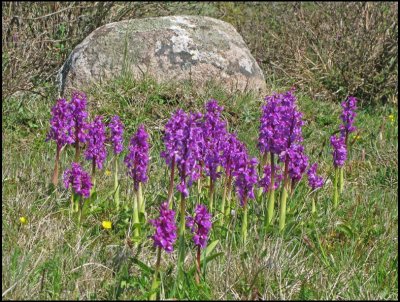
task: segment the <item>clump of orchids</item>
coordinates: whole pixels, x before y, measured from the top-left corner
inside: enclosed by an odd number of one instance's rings
[[[242,209],[241,233],[243,245],[247,241],[248,224],[255,220],[248,218],[256,188],[261,193],[266,214],[263,221],[264,229],[273,225],[274,219],[276,191],[280,193],[279,231],[285,228],[287,208],[287,200],[306,173],[312,193],[324,185],[323,177],[317,175],[318,163],[311,164],[303,145],[302,129],[304,125],[303,116],[298,107],[294,88],[284,93],[275,93],[265,97],[260,121],[258,145],[262,160],[250,156],[246,146],[238,138],[237,134],[229,132],[222,115],[223,109],[214,98],[205,103],[205,113],[195,112],[188,113],[181,109],[174,112],[165,126],[163,137],[164,147],[160,155],[164,159],[170,171],[167,198],[159,205],[159,217],[148,221],[155,227],[155,233],[151,237],[157,250],[157,258],[150,299],[156,300],[162,250],[168,253],[173,252],[175,242],[179,239],[178,262],[178,280],[182,277],[184,269],[186,227],[190,230],[192,240],[196,248],[196,282],[200,283],[201,269],[201,250],[206,248],[213,224],[212,219],[220,220],[220,227],[230,218],[231,211],[240,205]],[[116,114],[106,126],[102,116],[96,116],[91,123],[88,119],[86,95],[75,91],[70,102],[60,98],[51,110],[50,130],[46,139],[56,141],[56,157],[52,181],[57,186],[61,150],[67,145],[75,146],[75,160],[64,174],[64,184],[66,188],[72,187],[71,212],[80,212],[80,219],[84,200],[89,198],[96,185],[96,170],[104,168],[107,157],[107,142],[113,146],[115,168],[114,197],[116,208],[120,209],[118,173],[118,159],[124,148],[124,125]],[[133,184],[133,219],[136,247],[141,238],[141,224],[147,221],[145,191],[143,187],[148,180],[149,151],[149,135],[144,125],[139,125],[137,131],[131,136],[124,160],[127,173]],[[334,206],[338,205],[339,193],[343,188],[343,166],[347,158],[347,144],[349,133],[355,131],[354,123],[356,104],[356,98],[350,97],[342,103],[343,111],[339,137],[332,136],[330,140],[332,145],[335,171],[334,192]],[[85,159],[91,162],[92,174],[87,173],[78,161],[83,147]],[[195,203],[191,191],[193,183],[197,183],[198,198]],[[202,188],[208,188],[206,202],[201,202],[200,193]],[[313,195],[311,213],[316,214],[317,194]],[[174,201],[174,187],[180,195],[179,203]],[[223,189],[221,199],[216,198],[220,184]],[[233,202],[231,191],[236,192],[237,202]],[[175,221],[178,212],[180,218]],[[194,213],[193,217],[186,213]]]

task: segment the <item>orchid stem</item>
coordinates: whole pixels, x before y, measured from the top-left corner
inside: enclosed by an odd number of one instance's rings
[[[153,301],[157,300],[157,293],[156,289],[158,288],[158,281],[157,283],[159,270],[160,265],[161,255],[161,247],[158,247],[157,252],[157,260],[154,273],[153,280],[151,288],[152,293],[149,300]]]
[[[283,230],[285,226],[286,214],[286,208],[287,194],[288,196],[286,186],[283,187],[281,202],[280,214],[279,225],[279,230],[281,231]]]
[[[242,234],[243,244],[245,244],[247,240],[247,234],[248,216],[248,209],[246,199],[244,202],[244,209],[243,207],[244,213],[242,227]]]
[[[271,152],[270,156],[271,160],[271,177],[270,190],[267,209],[268,207],[267,213],[268,221],[268,225],[271,225],[272,223],[274,211],[275,195],[274,185],[275,171],[274,158],[274,154]]]
[[[179,239],[179,245],[178,266],[178,279],[180,279],[182,275],[184,267],[185,253],[185,243],[184,239],[185,235],[185,197],[183,193],[181,193],[180,214],[180,218]]]
[[[339,195],[338,184],[339,172],[339,168],[335,167],[335,171],[334,182],[333,187],[334,185],[334,191],[333,204],[335,209],[337,208],[338,204]]]
[[[90,195],[91,195],[95,192],[96,188],[96,170],[95,157],[93,157],[92,164],[92,177],[93,185]]]
[[[145,216],[144,217],[146,216],[145,205],[145,199],[143,197],[142,183],[140,182],[139,181],[137,194],[138,196],[138,205],[140,213],[141,213]]]
[[[224,182],[224,189],[222,198],[221,207],[221,213],[222,213],[220,221],[220,225],[222,226],[224,221],[225,211],[225,207],[227,191],[227,187],[229,176],[226,176]]]
[[[315,198],[312,198],[312,214],[314,215],[316,212],[316,205]]]
[[[115,160],[115,177],[114,181],[115,195],[115,201],[117,209],[118,211],[119,209],[120,203],[119,196],[119,192],[118,175],[118,158],[116,155]]]
[[[139,216],[138,211],[139,209],[138,204],[138,200],[136,190],[134,194],[133,213],[134,232],[134,237],[136,238],[135,242],[135,246],[136,248],[138,244],[138,240],[140,235],[139,230]]]
[[[200,254],[201,256],[201,249],[199,245],[197,251],[196,263],[197,271],[195,279],[196,277],[196,283],[199,284],[200,284],[201,267]]]
[[[230,213],[231,207],[231,194],[232,180],[232,176],[230,175],[228,179],[227,191],[228,193],[226,202],[226,206],[225,215],[228,220],[228,218]]]
[[[212,178],[210,176],[210,180],[209,195],[209,200],[210,212],[212,215],[213,211],[213,207],[214,191],[214,182]]]
[[[279,223],[279,230],[282,232],[285,226],[286,216],[286,207],[288,191],[290,190],[290,186],[288,173],[289,159],[287,155],[286,157],[285,163],[284,180],[283,189],[281,199]]]

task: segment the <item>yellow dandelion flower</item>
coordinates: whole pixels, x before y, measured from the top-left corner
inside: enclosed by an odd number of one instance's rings
[[[355,138],[355,140],[360,140],[361,138],[361,136],[360,135],[356,135]]]
[[[19,220],[21,224],[27,224],[27,222],[28,222],[26,217],[20,217]]]
[[[392,114],[391,113],[388,117],[392,124],[394,123],[395,119],[394,115]]]
[[[106,170],[105,173],[106,176],[111,176],[111,174],[112,174],[110,170]]]
[[[111,229],[112,227],[112,222],[110,221],[102,221],[102,227],[105,229]]]

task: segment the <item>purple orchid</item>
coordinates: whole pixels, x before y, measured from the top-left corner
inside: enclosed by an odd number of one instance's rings
[[[110,131],[110,139],[112,143],[115,156],[121,153],[123,149],[123,136],[124,126],[122,122],[120,120],[119,116],[115,115],[111,120],[108,127],[109,127]]]
[[[72,185],[73,191],[77,194],[86,198],[90,197],[90,191],[93,185],[91,181],[91,177],[87,172],[83,170],[79,163],[71,163],[71,169],[65,171],[64,176],[64,184],[67,189]]]
[[[70,109],[74,124],[75,131],[74,134],[74,141],[76,142],[81,141],[79,142],[86,143],[87,135],[86,131],[88,127],[87,118],[88,118],[88,114],[86,110],[87,101],[86,96],[83,92],[74,92],[72,96],[71,102],[69,103]]]
[[[354,96],[349,96],[345,101],[341,103],[343,110],[342,115],[341,113],[341,118],[343,122],[340,126],[341,135],[347,138],[348,134],[353,132],[357,129],[356,128],[353,124],[354,124],[354,120],[356,116],[356,112],[355,111],[357,108],[356,103],[357,105],[357,100]]]
[[[256,158],[251,158],[253,159],[247,161],[244,165],[234,172],[236,189],[240,200],[241,206],[244,206],[246,203],[248,198],[253,199],[255,198],[254,193],[254,186],[258,181],[258,177],[256,169],[258,162]]]
[[[301,114],[296,109],[296,98],[293,93],[293,89],[283,94],[279,94],[275,93],[271,96],[267,96],[265,99],[266,103],[262,108],[262,114],[260,122],[260,132],[258,145],[262,153],[270,152],[278,155],[283,151],[287,149],[290,144],[297,141],[301,141],[301,125],[302,127]]]
[[[65,99],[59,99],[56,104],[52,108],[51,113],[52,117],[50,121],[50,130],[47,136],[46,141],[52,139],[57,143],[57,147],[60,148],[66,144],[70,144],[74,143],[73,132],[73,125],[74,127],[73,121],[71,117],[71,112],[69,104]]]
[[[301,180],[303,174],[305,173],[308,166],[308,157],[304,153],[304,148],[302,145],[294,144],[287,150],[281,153],[280,158],[283,163],[288,158],[288,172],[290,177],[292,181],[297,182]]]
[[[105,144],[106,140],[106,129],[101,116],[96,116],[93,122],[89,124],[88,128],[87,143],[87,148],[85,151],[85,158],[88,160],[93,160],[98,169],[102,169],[105,160],[107,155],[106,146]]]
[[[149,152],[148,135],[143,125],[140,125],[135,135],[133,135],[130,141],[130,144],[128,148],[129,152],[125,158],[125,163],[128,169],[128,174],[134,181],[134,187],[137,191],[140,183],[144,183],[148,181],[147,171],[149,160]]]
[[[161,152],[161,157],[165,158],[168,165],[171,166],[174,160],[178,170],[180,178],[180,182],[177,186],[177,188],[186,198],[188,195],[188,188],[199,176],[200,166],[199,162],[201,158],[201,149],[203,138],[199,120],[200,121],[202,117],[201,113],[193,113],[187,114],[182,110],[178,110],[171,118],[165,126],[165,134],[163,138],[166,150]]]
[[[263,192],[267,193],[270,189],[271,179],[271,174],[272,170],[270,165],[265,165],[263,171],[263,178],[259,180],[258,185],[260,186],[259,187],[263,188]],[[275,173],[274,178],[275,176],[274,183],[274,190],[278,189],[280,185],[283,178],[283,176],[281,172],[281,169],[279,165],[275,165]]]
[[[227,134],[226,128],[226,124],[221,118],[221,113],[224,107],[218,106],[217,100],[211,99],[206,105],[206,110],[207,112],[204,117],[203,129],[204,147],[205,154],[204,155],[204,164],[207,175],[214,181],[220,177],[221,173],[217,173],[217,169],[220,164],[221,166],[223,149]]]
[[[323,177],[318,176],[317,174],[317,170],[318,164],[316,163],[314,163],[309,169],[307,172],[309,186],[314,190],[323,186],[324,184],[324,182]]]
[[[198,204],[195,210],[195,214],[194,218],[190,216],[186,216],[186,226],[190,229],[193,234],[193,240],[196,246],[204,249],[207,244],[208,236],[212,226],[211,218],[211,214],[207,210],[206,205]]]
[[[246,147],[243,143],[239,141],[236,134],[228,133],[225,142],[223,146],[221,164],[225,171],[225,173],[228,177],[232,175],[233,171],[237,170],[247,162],[248,158]]]
[[[345,137],[342,136],[338,137],[334,135],[329,139],[333,148],[333,153],[332,151],[335,169],[337,167],[342,167],[344,164],[347,158],[347,151],[345,141]]]
[[[152,238],[154,242],[154,246],[164,249],[168,253],[170,253],[174,250],[173,245],[177,238],[177,228],[175,222],[175,213],[173,210],[169,210],[167,202],[163,202],[160,207],[160,214],[158,219],[150,220],[148,221],[156,228],[155,233],[151,238]]]

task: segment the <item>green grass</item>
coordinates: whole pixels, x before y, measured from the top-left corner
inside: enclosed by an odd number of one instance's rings
[[[189,274],[184,286],[171,296],[176,274],[177,251],[171,254],[162,253],[160,299],[174,298],[195,300],[206,299],[249,299],[257,293],[264,299],[398,299],[398,208],[397,204],[398,168],[398,110],[394,107],[371,108],[359,108],[356,123],[361,137],[351,147],[350,158],[345,169],[345,191],[335,212],[332,206],[332,182],[328,181],[318,194],[317,217],[311,217],[311,197],[304,178],[288,202],[287,228],[279,235],[277,214],[272,228],[263,236],[260,229],[265,209],[259,202],[250,202],[248,241],[246,247],[240,244],[241,211],[221,228],[215,218],[210,241],[220,240],[212,253],[224,253],[207,263],[206,278],[199,286]],[[69,212],[70,193],[61,186],[54,192],[50,186],[55,154],[55,143],[44,142],[49,125],[50,110],[55,102],[54,97],[44,98],[37,95],[23,95],[3,100],[2,149],[2,299],[148,299],[156,254],[151,239],[145,237],[137,249],[132,242],[132,183],[126,176],[121,157],[120,197],[127,207],[119,213],[112,206],[113,177],[104,175],[104,170],[114,170],[110,154],[105,169],[99,173],[97,198],[80,228]],[[151,155],[148,183],[144,190],[149,218],[156,217],[156,208],[167,196],[168,171],[159,154],[163,147],[161,139],[164,125],[175,110],[181,108],[187,111],[203,110],[206,101],[212,97],[225,107],[223,115],[231,131],[236,131],[240,139],[245,142],[251,155],[259,157],[257,144],[261,99],[249,94],[229,94],[211,85],[202,93],[187,85],[160,85],[149,79],[138,82],[120,77],[106,86],[87,91],[90,117],[102,114],[107,122],[115,113],[120,116],[125,125],[125,145],[140,123],[144,123],[150,135]],[[306,150],[311,162],[318,161],[320,173],[329,178],[333,172],[329,137],[339,127],[341,107],[339,103],[317,101],[309,95],[298,94],[299,106],[304,113],[306,124],[303,128]],[[68,167],[74,156],[73,148],[67,148],[62,155],[62,172]],[[195,250],[189,245],[186,262],[187,272],[193,265]],[[103,230],[101,224],[102,220],[112,220],[113,230]],[[197,197],[195,188],[190,194],[189,213]],[[141,230],[146,236],[152,234],[152,227],[145,223]],[[219,208],[222,192],[218,186],[215,206]],[[27,217],[28,225],[21,225],[18,221],[21,216]],[[392,124],[388,119],[389,114],[394,114],[397,120]],[[279,213],[279,195],[278,191],[275,214]],[[271,90],[284,91],[286,87],[271,87]],[[89,171],[90,163],[86,161],[85,166]]]

